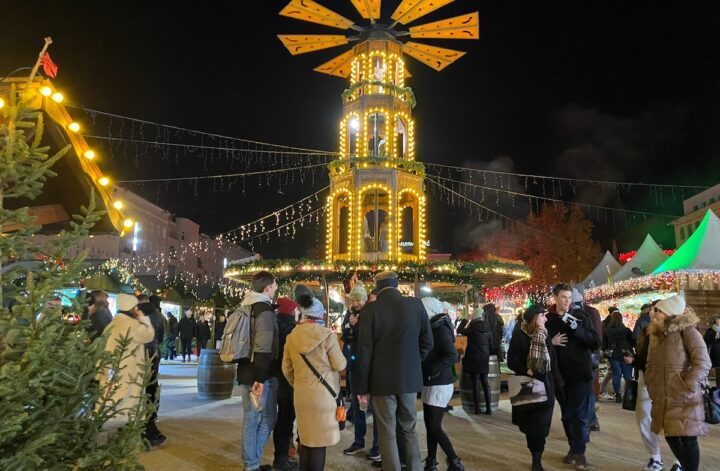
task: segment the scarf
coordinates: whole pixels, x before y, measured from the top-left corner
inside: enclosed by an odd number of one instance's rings
[[[715,338],[716,340],[720,340],[720,325],[713,324],[711,328],[715,333]]]
[[[543,329],[539,329],[531,335],[527,332],[528,325],[524,320],[521,326],[522,332],[529,336],[531,340],[527,360],[527,367],[531,370],[542,373],[550,371],[551,365],[550,355],[546,345],[547,334],[547,330]]]

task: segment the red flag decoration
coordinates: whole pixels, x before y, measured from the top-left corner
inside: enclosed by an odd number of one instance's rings
[[[51,60],[49,53],[46,52],[43,56],[41,60],[42,65],[44,71],[46,75],[52,78],[56,77],[58,69],[57,65]]]

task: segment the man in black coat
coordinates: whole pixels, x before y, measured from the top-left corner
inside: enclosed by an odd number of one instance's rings
[[[398,277],[394,272],[386,271],[378,274],[375,278],[378,294],[377,301],[365,306],[360,321],[356,369],[357,373],[356,393],[361,404],[368,401],[368,394],[372,395],[380,441],[380,448],[383,459],[383,469],[397,471],[401,469],[397,438],[404,444],[407,471],[420,471],[420,451],[416,431],[416,399],[423,386],[422,361],[433,347],[433,338],[427,313],[419,299],[403,296],[398,290]],[[396,425],[400,436],[396,438]]]
[[[189,309],[185,311],[184,316],[178,323],[178,331],[182,346],[182,352],[183,362],[186,362],[185,358],[187,354],[187,361],[191,361],[191,354],[192,350],[191,348],[192,340],[197,334],[197,326],[195,321],[192,316],[192,311]]]
[[[158,380],[160,361],[160,347],[162,344],[164,336],[164,327],[163,316],[153,303],[149,302],[148,296],[139,294],[137,307],[149,318],[155,332],[155,336],[153,340],[145,344],[146,351],[152,363],[150,383],[146,388],[146,394],[151,402],[156,402],[159,410]],[[154,411],[148,419],[145,427],[145,431],[144,435],[152,446],[158,446],[166,441],[166,437],[161,433],[156,424],[157,416],[157,411]]]
[[[293,424],[296,418],[294,406],[294,390],[281,371],[285,343],[288,335],[292,332],[296,325],[295,316],[298,305],[295,301],[287,297],[277,299],[277,310],[276,321],[278,329],[278,358],[273,360],[272,367],[278,380],[277,405],[278,412],[277,419],[273,432],[274,450],[273,469],[280,471],[293,471],[297,469],[297,465],[289,461],[289,450],[293,434]]]
[[[566,464],[575,463],[577,469],[588,469],[585,454],[586,444],[589,440],[589,428],[591,413],[594,374],[592,364],[591,353],[597,350],[600,342],[591,317],[581,309],[572,307],[572,288],[566,284],[559,284],[552,288],[555,304],[549,308],[547,319],[546,328],[556,351],[560,373],[565,387],[557,388],[556,393],[562,412],[562,420],[570,449],[564,460]]]

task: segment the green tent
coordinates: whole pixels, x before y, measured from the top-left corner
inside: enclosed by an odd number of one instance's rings
[[[656,274],[668,271],[688,269],[712,269],[720,270],[720,219],[716,216],[712,210],[708,210],[702,222],[696,230],[684,244],[670,257],[656,269],[652,273]]]

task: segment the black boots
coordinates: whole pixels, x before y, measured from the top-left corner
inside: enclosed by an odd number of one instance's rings
[[[534,452],[533,454],[532,452],[532,464],[531,471],[544,471],[544,469],[541,462],[542,453],[538,453]]]
[[[464,466],[460,463],[460,458],[448,459],[448,466],[447,470],[450,471],[465,471]]]
[[[485,415],[492,415],[492,411],[490,406],[487,406],[485,411],[484,412]]]
[[[437,461],[433,458],[432,458],[427,457],[424,461],[424,466],[423,471],[438,471],[437,465],[438,465]]]
[[[622,395],[620,393],[616,393],[615,396],[615,402],[618,403],[622,403]]]

